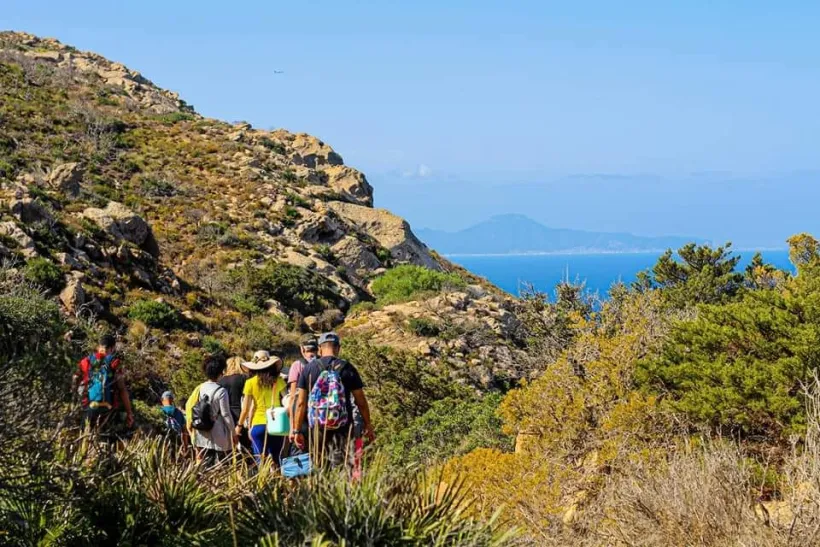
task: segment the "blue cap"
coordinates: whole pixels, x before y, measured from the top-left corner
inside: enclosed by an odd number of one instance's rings
[[[340,342],[339,335],[334,332],[327,332],[322,334],[319,338],[318,344],[321,345],[328,343],[333,343],[339,346]]]
[[[175,399],[174,394],[172,391],[168,390],[164,392],[163,391],[161,398],[162,399],[169,399],[173,400]]]

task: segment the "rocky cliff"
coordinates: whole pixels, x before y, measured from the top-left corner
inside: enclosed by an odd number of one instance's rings
[[[156,343],[169,345],[173,359],[179,357],[178,345],[195,343],[205,335],[234,332],[261,316],[281,319],[293,332],[337,326],[356,302],[373,300],[370,283],[387,269],[403,263],[438,270],[456,270],[418,240],[405,220],[373,206],[373,189],[363,174],[344,164],[342,157],[323,141],[307,134],[260,130],[246,123],[231,124],[202,117],[175,93],[161,89],[139,73],[93,53],[81,52],[57,41],[14,32],[0,33],[0,183],[3,214],[0,220],[0,253],[11,267],[32,269],[31,262],[56,264],[62,277],[51,284],[68,314],[86,319],[103,319],[124,332],[137,321],[165,330]],[[372,337],[375,342],[407,348],[458,365],[499,360],[513,364],[509,348],[515,346],[514,326],[505,311],[510,302],[484,284],[484,288],[390,308],[357,311],[345,330]],[[446,344],[387,327],[398,314],[411,317],[430,313],[463,330],[478,321],[487,335],[477,341],[460,334]],[[134,303],[156,301],[174,312],[178,320],[164,324],[132,313]],[[480,383],[491,383],[492,373],[476,373]]]

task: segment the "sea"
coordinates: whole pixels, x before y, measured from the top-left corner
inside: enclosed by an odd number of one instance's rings
[[[662,253],[651,252],[639,253],[510,255],[450,255],[446,257],[475,274],[485,278],[512,295],[518,296],[528,284],[552,297],[556,285],[565,280],[584,283],[587,291],[598,294],[601,298],[606,298],[609,288],[619,281],[628,284],[635,280],[638,273],[653,267]],[[760,251],[765,261],[783,270],[794,272],[786,250]],[[733,254],[742,257],[736,269],[742,271],[751,260],[756,251],[738,251]]]

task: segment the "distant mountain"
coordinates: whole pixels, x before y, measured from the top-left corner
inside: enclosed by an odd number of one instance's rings
[[[427,245],[443,254],[510,254],[576,252],[622,252],[659,251],[671,248],[676,249],[690,242],[704,243],[702,239],[690,237],[645,237],[624,233],[608,233],[549,228],[523,215],[510,214],[496,216],[473,226],[457,232],[449,232],[425,229],[417,230],[417,234]]]

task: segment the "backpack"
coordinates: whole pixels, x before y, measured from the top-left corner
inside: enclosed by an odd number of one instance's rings
[[[166,418],[165,423],[166,429],[169,434],[182,435],[183,429],[182,423],[177,419],[177,411],[170,414],[164,412]]]
[[[321,371],[309,395],[308,408],[308,421],[311,428],[318,426],[323,429],[330,430],[336,430],[348,425],[349,421],[345,389],[341,380],[340,372],[346,363],[341,360],[335,360],[330,366]]]
[[[114,355],[105,356],[101,361],[94,353],[88,357],[89,366],[88,373],[87,394],[89,406],[92,408],[104,407],[111,408],[113,401],[113,392],[112,387],[114,383],[114,376],[115,372],[111,366],[114,360]]]
[[[192,412],[191,427],[199,431],[211,431],[215,424],[215,419],[209,395],[200,395],[199,399],[193,407]],[[214,395],[220,389],[225,389],[221,387],[214,391]]]

